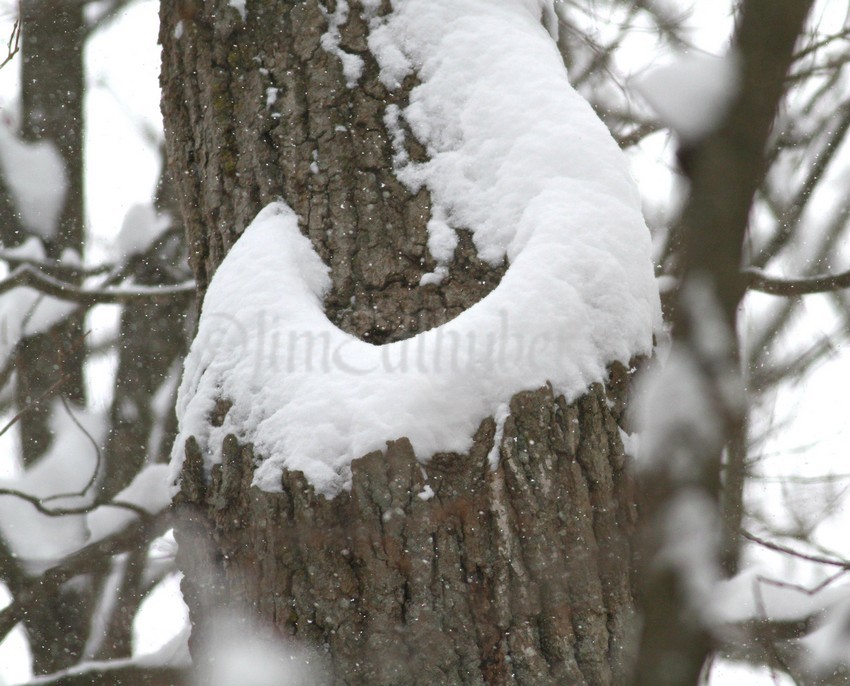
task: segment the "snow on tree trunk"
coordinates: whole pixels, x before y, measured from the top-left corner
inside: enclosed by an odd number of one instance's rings
[[[515,396],[505,427],[499,469],[491,471],[487,458],[496,428],[492,419],[483,422],[469,455],[436,454],[427,467],[427,482],[407,440],[391,441],[385,453],[373,453],[353,462],[353,489],[330,500],[316,494],[299,472],[285,472],[283,493],[267,493],[251,487],[254,453],[234,440],[226,441],[223,465],[215,468],[209,486],[196,470],[200,455],[187,460],[179,503],[179,563],[186,573],[183,588],[189,607],[198,612],[221,598],[238,608],[248,607],[292,636],[329,651],[337,684],[622,684],[633,611],[630,538],[635,520],[632,483],[615,416],[621,400],[598,385],[573,406],[544,389]]]
[[[484,417],[467,451],[435,454],[424,467],[406,437],[387,435],[387,447],[351,461],[350,489],[326,499],[300,471],[283,471],[280,492],[266,492],[252,485],[256,463],[269,458],[229,433],[210,472],[207,447],[193,436],[177,448],[182,465],[176,534],[187,602],[199,628],[207,613],[223,606],[252,610],[286,635],[328,652],[334,684],[621,684],[634,630],[630,539],[636,518],[632,476],[620,433],[631,370],[612,358],[608,383],[594,383],[571,404],[549,384],[515,394],[503,425]],[[435,246],[431,196],[426,186],[413,191],[396,177],[402,136],[407,160],[426,161],[430,155],[392,114],[404,108],[419,77],[409,72],[391,89],[369,49],[370,21],[389,11],[389,3],[253,2],[245,10],[223,1],[162,3],[163,106],[169,155],[179,187],[192,264],[202,296],[231,248],[261,208],[281,198],[293,209],[319,257],[331,268],[323,310],[333,325],[375,345],[405,339],[451,320],[494,290],[505,272],[505,263],[480,260],[469,232],[460,231],[454,256],[447,260]],[[210,427],[224,426],[234,399],[221,396],[207,419]],[[490,458],[496,440],[500,459],[494,470]]]

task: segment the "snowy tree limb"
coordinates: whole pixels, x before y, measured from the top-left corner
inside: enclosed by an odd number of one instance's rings
[[[4,279],[0,283],[0,295],[17,287],[28,286],[55,298],[72,302],[85,306],[91,306],[99,304],[121,304],[141,299],[167,299],[191,297],[195,292],[195,281],[185,281],[176,285],[151,287],[139,286],[131,288],[103,288],[87,289],[49,276],[27,264],[22,264],[16,268]]]
[[[682,375],[666,374],[657,397],[676,390],[679,378],[688,378],[703,400],[695,414],[669,412],[672,418],[658,421],[657,452],[650,457],[642,484],[640,572],[643,624],[632,686],[696,684],[715,640],[708,622],[696,620],[690,608],[699,605],[702,591],[694,582],[696,566],[704,577],[736,572],[742,505],[746,413],[742,398],[737,348],[734,335],[738,306],[748,284],[740,272],[741,248],[757,189],[762,185],[767,167],[765,152],[797,42],[813,0],[748,0],[742,3],[734,44],[741,58],[740,91],[717,131],[702,140],[681,145],[679,158],[691,182],[689,199],[672,237],[683,259],[682,282],[674,315],[674,348]],[[672,518],[685,505],[703,507],[693,522],[706,522],[720,516],[723,534],[718,546],[706,536],[696,564],[692,556],[680,555],[678,565],[669,562],[685,524]],[[725,488],[720,476],[725,445],[727,449]],[[703,435],[694,438],[693,426],[704,427]]]
[[[104,561],[117,554],[138,549],[166,530],[170,526],[171,514],[167,511],[157,515],[144,518],[133,522],[112,536],[90,544],[77,552],[67,557],[38,577],[27,580],[22,588],[16,591],[14,601],[0,612],[0,641],[25,617],[30,608],[37,605],[54,589],[76,576],[98,570]]]
[[[90,268],[77,267],[57,260],[42,260],[18,256],[5,250],[0,250],[0,261],[6,262],[13,269],[21,265],[29,265],[43,273],[53,277],[65,280],[75,280],[81,278],[101,275],[114,269],[112,265],[105,264]]]
[[[88,505],[72,507],[49,507],[44,504],[45,499],[25,493],[16,489],[0,488],[0,496],[9,496],[18,498],[27,502],[37,509],[39,513],[49,516],[58,516],[87,514],[101,506],[112,506],[129,510],[144,518],[153,516],[146,509],[134,504],[118,500],[96,501]]]
[[[850,270],[834,275],[821,275],[809,277],[793,278],[783,278],[770,276],[762,270],[757,268],[750,268],[744,271],[748,278],[748,289],[778,296],[796,296],[817,293],[830,292],[850,287]]]

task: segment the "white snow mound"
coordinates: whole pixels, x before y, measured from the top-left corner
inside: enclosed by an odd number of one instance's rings
[[[634,88],[654,110],[663,124],[675,131],[684,142],[693,144],[710,134],[721,124],[738,92],[739,82],[739,65],[735,52],[722,57],[695,52],[681,55],[670,64],[652,69],[636,78],[633,84]]]
[[[62,157],[52,142],[45,140],[30,142],[22,141],[6,127],[0,124],[0,172],[22,225],[24,229],[46,239],[52,238],[57,230],[68,187],[67,173]]]
[[[549,384],[572,400],[606,376],[606,365],[651,351],[653,331],[660,325],[660,309],[652,265],[649,233],[642,218],[639,195],[621,151],[589,105],[570,87],[559,53],[541,21],[550,3],[525,0],[411,0],[396,2],[389,18],[370,18],[370,45],[391,84],[407,66],[417,69],[421,81],[401,115],[428,150],[431,160],[418,166],[397,155],[399,177],[412,186],[424,185],[431,191],[436,230],[469,229],[481,257],[495,263],[507,257],[511,264],[498,288],[453,321],[404,341],[375,347],[340,330],[325,317],[322,300],[330,285],[328,270],[298,228],[298,219],[286,203],[272,203],[259,213],[218,268],[206,295],[197,335],[186,361],[177,409],[181,427],[173,452],[172,477],[178,478],[187,437],[196,436],[210,464],[219,461],[222,441],[228,432],[253,445],[262,459],[253,483],[266,491],[280,490],[282,470],[301,470],[319,493],[331,497],[350,484],[351,460],[384,447],[387,440],[408,437],[422,462],[439,451],[467,451],[482,419],[496,414],[515,393]],[[219,397],[233,403],[221,426],[213,427],[209,420]]]

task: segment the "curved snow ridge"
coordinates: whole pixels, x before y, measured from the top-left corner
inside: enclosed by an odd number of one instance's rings
[[[451,322],[404,341],[375,347],[340,330],[326,318],[321,301],[329,286],[328,270],[298,228],[298,218],[284,202],[273,203],[260,212],[223,261],[210,284],[178,397],[180,431],[173,454],[172,476],[179,477],[185,439],[195,435],[210,462],[219,462],[222,441],[229,432],[252,444],[262,459],[253,482],[263,490],[280,490],[282,470],[301,470],[318,492],[331,497],[350,484],[352,460],[385,446],[386,441],[407,436],[421,461],[443,451],[467,452],[481,420],[497,413],[514,394],[550,383],[570,400],[580,396],[591,383],[605,379],[608,364],[650,352],[661,311],[652,267],[649,234],[641,215],[639,195],[620,150],[587,103],[569,85],[559,54],[540,22],[540,3],[523,0],[409,0],[397,3],[389,20],[371,27],[377,45],[417,67],[422,81],[403,114],[417,137],[429,148],[430,162],[398,169],[409,184],[425,184],[431,192],[439,231],[468,228],[482,257],[497,262],[507,256],[511,264],[497,289]],[[233,403],[221,426],[212,426],[210,418],[220,397]]]

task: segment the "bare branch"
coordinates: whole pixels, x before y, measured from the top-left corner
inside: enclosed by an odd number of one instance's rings
[[[31,495],[18,490],[6,488],[0,488],[0,496],[9,496],[18,498],[31,504],[42,514],[49,516],[61,516],[87,514],[102,506],[112,506],[129,510],[143,518],[152,516],[150,512],[140,506],[123,501],[116,500],[96,501],[88,505],[73,507],[49,507],[43,504],[46,499]]]
[[[743,537],[768,549],[790,555],[805,560],[816,563],[838,567],[845,570],[850,570],[850,561],[845,561],[832,559],[821,556],[811,555],[804,553],[774,542],[768,541],[746,531],[742,531]]]
[[[850,28],[846,28],[836,33],[827,35],[802,48],[795,54],[793,59],[796,62],[827,46],[837,41],[850,39]]]
[[[0,431],[0,436],[2,436],[30,410],[41,402],[49,397],[64,384],[69,380],[70,374],[65,374],[52,385],[40,396],[35,400],[29,403],[13,416]]]
[[[753,264],[758,267],[762,267],[774,258],[798,228],[804,211],[815,188],[840,148],[843,140],[850,128],[850,109],[846,109],[840,116],[839,120],[829,128],[831,134],[816,157],[806,178],[796,196],[778,218],[779,229],[766,245],[753,260]]]
[[[119,16],[122,11],[133,1],[131,0],[112,0],[111,4],[98,15],[88,26],[86,30],[87,36],[90,36],[106,26]]]
[[[18,16],[15,20],[10,37],[7,44],[7,55],[0,64],[0,70],[15,57],[14,56],[20,51],[20,41],[23,22],[21,18],[20,1],[18,4]]]
[[[96,441],[89,431],[85,428],[71,411],[65,398],[60,396],[61,402],[66,412],[79,431],[83,433],[92,446],[95,452],[96,460],[95,466],[88,481],[79,492],[71,493],[58,494],[49,497],[43,498],[43,502],[47,502],[58,499],[69,497],[82,497],[93,487],[101,470],[103,459],[100,448]]]

